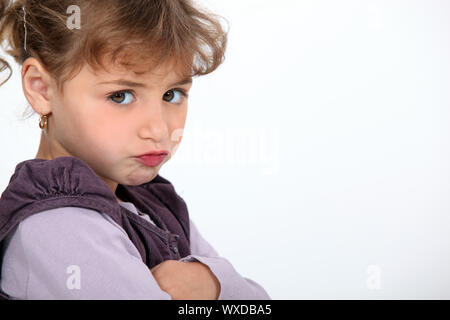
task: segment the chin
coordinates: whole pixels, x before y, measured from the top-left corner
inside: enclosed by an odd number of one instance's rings
[[[135,186],[147,183],[151,181],[158,175],[159,171],[160,170],[155,170],[155,171],[149,174],[142,175],[142,174],[137,175],[133,176],[128,176],[122,184],[125,185]]]

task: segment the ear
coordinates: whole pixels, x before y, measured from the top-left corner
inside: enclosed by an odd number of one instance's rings
[[[43,66],[40,61],[30,56],[23,64],[22,69],[22,85],[25,97],[33,109],[35,111],[40,114],[46,115],[52,112],[51,101],[53,92],[55,92],[53,79]]]

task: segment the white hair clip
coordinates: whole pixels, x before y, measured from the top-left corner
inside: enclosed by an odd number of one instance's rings
[[[22,6],[22,9],[24,13],[24,28],[25,32],[24,41],[24,48],[26,52],[27,50],[26,44],[27,40],[27,36],[26,19],[26,11],[24,6]]]

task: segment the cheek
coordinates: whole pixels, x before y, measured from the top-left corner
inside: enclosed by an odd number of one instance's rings
[[[182,109],[184,110],[172,114],[168,122],[169,134],[170,142],[172,146],[172,147],[180,143],[182,139],[183,134],[187,116],[186,108]]]
[[[181,110],[179,109],[169,115],[168,122],[168,126],[171,132],[172,131],[178,129],[183,129],[185,126],[185,124],[187,116],[187,108],[182,106]]]
[[[120,117],[100,116],[95,118],[93,117],[87,122],[84,129],[86,132],[86,138],[92,141],[100,147],[106,149],[112,150],[116,149],[126,143],[129,139],[128,135],[132,132],[131,128],[127,128],[128,123],[120,119]]]
[[[90,149],[95,152],[113,152],[126,141],[126,135],[127,129],[123,121],[120,116],[110,112],[102,106],[85,104],[84,105],[71,114],[71,119],[69,119],[70,134],[74,138],[73,142],[76,144],[82,142],[86,149]]]

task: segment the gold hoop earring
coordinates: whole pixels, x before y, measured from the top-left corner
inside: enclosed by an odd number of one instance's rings
[[[39,127],[42,129],[46,128],[48,123],[48,116],[46,115],[41,115],[39,123]]]

